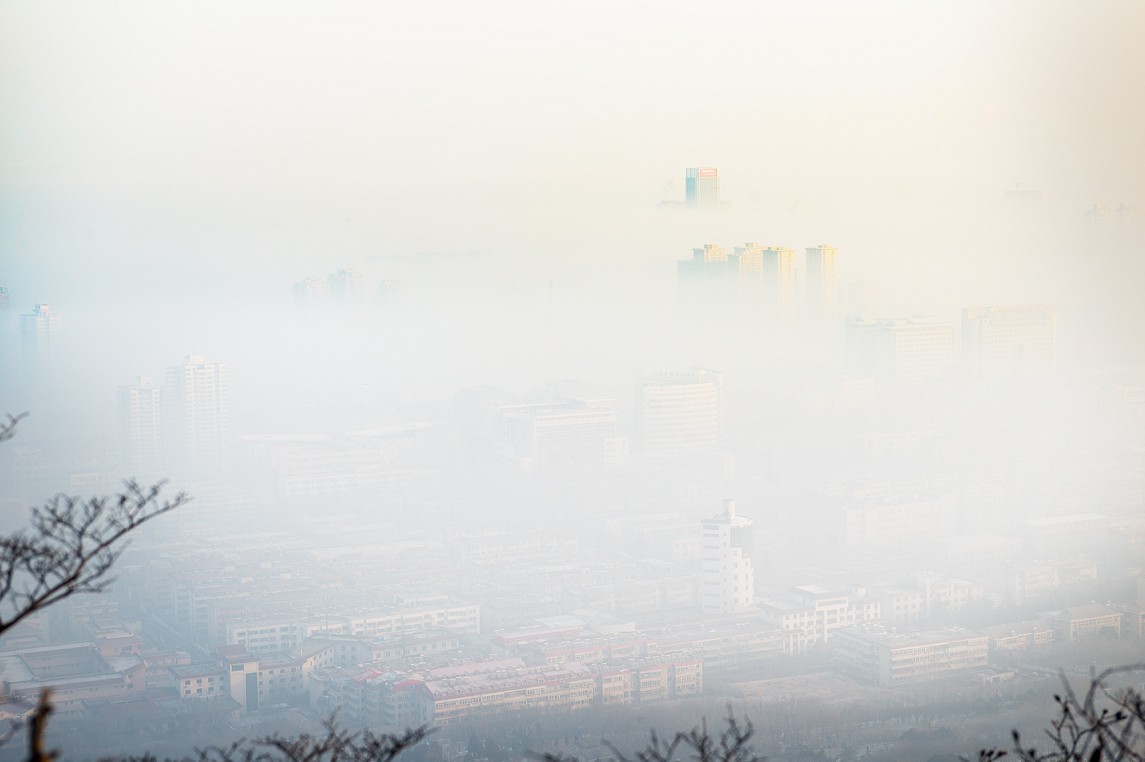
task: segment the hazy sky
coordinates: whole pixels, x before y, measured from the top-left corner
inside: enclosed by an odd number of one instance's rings
[[[421,250],[503,250],[558,259],[605,257],[644,247],[681,255],[711,234],[657,214],[655,203],[682,190],[682,169],[695,164],[718,165],[733,211],[716,231],[726,245],[751,238],[793,246],[883,240],[886,248],[932,229],[960,228],[1015,182],[1044,191],[1046,202],[1078,216],[1090,203],[1145,203],[1145,4],[1138,2],[625,3],[621,2],[183,2],[0,2],[0,281],[36,287],[35,301],[54,299],[49,286],[76,274],[158,288],[252,278],[276,284],[367,257]]]

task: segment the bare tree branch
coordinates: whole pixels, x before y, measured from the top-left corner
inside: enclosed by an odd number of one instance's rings
[[[30,528],[0,538],[0,634],[37,612],[75,594],[102,592],[113,580],[109,575],[114,564],[127,546],[126,536],[148,521],[189,502],[184,492],[166,500],[161,496],[165,481],[145,488],[134,481],[128,481],[118,495],[86,498],[58,495],[42,507],[33,510]]]
[[[7,421],[0,423],[0,442],[6,441],[14,436],[18,422],[29,415],[25,412],[17,415],[7,414]]]

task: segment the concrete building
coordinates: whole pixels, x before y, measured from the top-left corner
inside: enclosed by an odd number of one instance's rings
[[[1094,603],[1040,614],[1040,620],[1053,629],[1056,642],[1071,643],[1102,638],[1117,639],[1121,636],[1122,613],[1102,604]]]
[[[786,247],[767,247],[762,252],[762,280],[763,302],[766,313],[764,317],[764,328],[789,328],[794,320],[797,298],[795,256],[794,250]]]
[[[964,361],[969,368],[988,374],[1041,373],[1052,371],[1056,364],[1056,320],[1054,306],[1049,304],[1023,306],[998,306],[962,310],[962,348]]]
[[[364,298],[366,289],[364,276],[360,273],[350,269],[339,269],[338,271],[327,276],[330,297],[335,300],[344,301],[354,301]]]
[[[723,444],[723,375],[713,370],[694,369],[689,371],[659,374],[642,379],[636,386],[635,412],[637,440],[642,453],[652,456],[678,455],[716,450]]]
[[[22,356],[21,372],[30,391],[42,400],[51,396],[55,382],[54,375],[58,341],[62,323],[60,315],[47,304],[35,304],[31,312],[19,315],[19,337]]]
[[[839,316],[838,247],[822,244],[815,247],[806,247],[805,252],[806,282],[806,295],[808,308],[814,320],[826,323],[834,320]]]
[[[609,399],[593,400],[589,399],[506,405],[499,407],[497,413],[500,432],[499,451],[503,461],[523,472],[546,471],[597,471],[622,465],[628,458],[628,438],[618,436],[614,401]]]
[[[692,167],[686,169],[685,182],[685,203],[688,208],[699,209],[710,209],[717,208],[720,203],[720,182],[717,168],[711,167]]]
[[[957,527],[959,518],[956,499],[950,494],[927,493],[894,483],[870,485],[851,489],[841,503],[842,518],[846,545],[852,547],[902,546],[926,540],[935,540],[953,533]]]
[[[788,654],[799,654],[818,644],[829,642],[835,632],[841,629],[882,619],[882,600],[861,590],[853,592],[818,584],[793,587],[786,596],[761,600],[758,605],[765,619],[775,627],[790,634],[784,646]]]
[[[832,639],[832,656],[835,663],[844,671],[863,681],[883,687],[895,687],[939,680],[967,671],[987,667],[989,636],[958,627],[916,630],[898,630],[875,624],[838,630]]]
[[[335,435],[321,434],[245,434],[238,436],[255,482],[271,495],[293,503],[332,500],[342,501],[357,497],[375,498],[383,486],[415,478],[424,472],[424,446],[430,425],[426,423],[410,423],[392,426],[343,432]]]
[[[701,607],[704,614],[727,614],[750,609],[754,606],[755,586],[752,559],[752,519],[736,515],[735,500],[724,500],[724,510],[719,516],[702,520],[703,540],[701,563]]]
[[[1043,621],[1031,620],[982,628],[981,632],[989,637],[989,648],[992,655],[1000,655],[1018,652],[1033,648],[1052,645],[1054,641],[1054,630]]]
[[[121,466],[133,477],[157,477],[164,467],[163,387],[153,384],[149,376],[140,376],[137,384],[119,387],[118,392],[118,411],[122,453]]]
[[[848,360],[856,370],[872,373],[884,380],[911,382],[940,376],[948,372],[954,363],[954,324],[944,321],[919,318],[881,319],[851,318],[846,322],[846,340]]]
[[[51,689],[54,709],[61,714],[81,712],[85,702],[102,699],[122,699],[141,696],[147,687],[145,663],[135,654],[106,657],[92,643],[68,643],[0,652],[0,702],[17,701],[35,704],[44,689]]]
[[[166,387],[163,392],[164,406],[163,422],[175,458],[183,464],[197,470],[213,471],[222,467],[230,442],[230,410],[226,363],[210,361],[199,355],[188,355],[180,365],[166,368]]]

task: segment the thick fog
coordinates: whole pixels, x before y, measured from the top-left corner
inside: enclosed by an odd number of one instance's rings
[[[529,743],[549,751],[559,738],[629,733],[604,715],[630,704],[684,728],[730,702],[762,718],[799,699],[829,727],[869,721],[866,740],[829,738],[796,723],[760,736],[777,760],[793,737],[835,759],[852,747],[893,759],[904,706],[934,706],[938,723],[972,700],[1007,702],[987,729],[964,723],[948,752],[1007,740],[1010,726],[1042,727],[1031,696],[1053,695],[1053,672],[1132,662],[1145,632],[1145,6],[1135,2],[615,3],[107,2],[0,2],[0,413],[29,413],[0,447],[0,528],[13,533],[51,496],[114,494],[126,478],[189,493],[193,501],[137,532],[110,593],[71,600],[0,635],[0,700],[23,700],[47,683],[32,651],[80,642],[104,654],[92,674],[125,674],[125,689],[66,702],[60,737],[76,739],[130,702],[222,707],[171,738],[168,754],[251,728],[304,728],[341,705],[345,721],[362,726],[458,725],[489,740],[474,758],[511,758],[515,735],[489,726],[501,703],[457,715],[441,698],[508,680],[585,680],[585,702],[551,697]],[[880,673],[863,655],[910,641],[936,650],[961,637],[973,654],[917,674]],[[610,692],[604,676],[670,664],[663,694]],[[416,683],[417,700],[372,715],[354,680],[389,698]],[[136,726],[122,741],[91,741],[90,754],[162,747]],[[836,715],[816,703],[829,694],[838,706],[881,706],[879,716]],[[261,682],[271,662],[296,669],[291,683]],[[147,680],[131,678],[126,658],[139,659]],[[133,639],[112,659],[113,638]]]

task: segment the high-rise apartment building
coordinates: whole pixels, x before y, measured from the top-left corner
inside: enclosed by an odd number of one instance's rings
[[[336,272],[327,276],[330,296],[337,300],[355,300],[363,298],[365,294],[365,280],[363,275],[353,270],[347,269],[341,269]]]
[[[691,260],[678,261],[678,276],[681,282],[686,282],[690,288],[721,288],[729,277],[734,277],[734,273],[729,270],[729,256],[726,248],[710,243],[700,248],[694,248]]]
[[[61,325],[61,317],[47,304],[36,304],[30,313],[19,315],[20,343],[23,357],[22,370],[26,381],[36,394],[50,396],[53,384],[53,367],[56,353],[54,345],[58,342]]]
[[[635,411],[637,436],[641,450],[647,455],[666,455],[715,450],[723,443],[723,374],[710,370],[694,369],[687,371],[658,374],[639,381],[636,388]]]
[[[685,186],[685,203],[688,208],[707,209],[718,207],[720,202],[720,190],[718,169],[711,167],[694,167],[686,169]]]
[[[166,372],[165,407],[164,423],[174,456],[195,469],[215,470],[221,466],[229,443],[229,400],[226,363],[207,361],[203,356],[187,355],[181,365],[169,367]]]
[[[827,245],[806,248],[806,281],[808,305],[816,319],[832,319],[837,313],[839,295],[837,261],[838,248]]]
[[[724,500],[724,510],[720,515],[702,521],[701,607],[705,614],[727,614],[745,610],[754,606],[755,592],[754,573],[752,563],[752,519],[736,515],[735,500]]]
[[[794,318],[796,303],[796,274],[794,250],[784,247],[768,247],[762,251],[762,277],[765,305],[768,310],[773,312],[775,324],[779,326],[790,326]]]
[[[1056,318],[1053,304],[1023,306],[996,306],[977,309],[964,309],[962,319],[962,345],[964,361],[970,368],[990,374],[996,374],[1052,371],[1056,363]]]
[[[118,407],[122,453],[122,466],[132,476],[157,477],[164,464],[163,411],[163,387],[153,384],[149,377],[141,376],[135,385],[123,386],[118,389]]]

